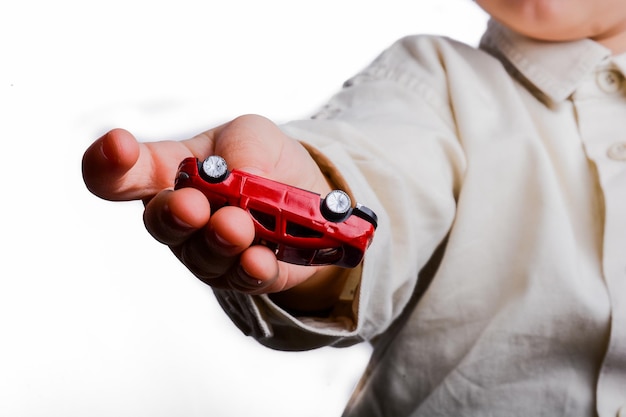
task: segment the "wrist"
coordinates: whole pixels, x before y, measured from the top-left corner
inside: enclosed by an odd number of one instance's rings
[[[344,288],[349,275],[349,270],[333,266],[320,267],[317,272],[304,282],[288,290],[268,295],[270,299],[282,308],[288,311],[295,316],[301,315],[314,316],[329,316],[344,294]]]

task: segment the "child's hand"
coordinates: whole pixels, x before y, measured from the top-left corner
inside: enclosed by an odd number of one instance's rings
[[[331,303],[339,284],[333,275],[338,275],[336,267],[304,267],[279,262],[268,248],[261,246],[250,246],[254,236],[254,227],[251,219],[245,211],[235,207],[225,207],[214,213],[204,195],[192,188],[172,189],[178,165],[185,157],[193,156],[203,160],[207,155],[217,154],[225,158],[232,169],[240,169],[325,195],[330,189],[326,179],[308,153],[299,143],[283,134],[274,123],[260,116],[244,116],[183,142],[170,141],[139,144],[131,134],[123,130],[113,130],[92,144],[85,153],[83,160],[83,174],[86,185],[96,195],[109,200],[143,200],[146,205],[144,219],[147,228],[154,238],[170,247],[179,259],[201,280],[215,288],[230,288],[252,294],[281,292],[300,285],[293,295],[306,291],[312,304],[310,308],[319,308]]]

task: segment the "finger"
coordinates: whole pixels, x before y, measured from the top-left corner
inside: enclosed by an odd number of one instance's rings
[[[203,157],[212,153],[214,135],[221,131],[219,127],[185,141],[166,141],[146,143],[139,143],[132,134],[122,129],[114,129],[104,135],[93,143],[85,152],[82,162],[83,177],[88,189],[97,196],[110,200],[127,200],[148,199],[155,195],[161,190],[173,186],[176,170],[180,162],[188,156]]]
[[[151,235],[158,241],[167,245],[174,246],[180,245],[199,229],[204,227],[209,220],[211,209],[206,197],[199,191],[192,188],[185,188],[175,191],[168,189],[163,191],[156,195],[146,206],[144,213],[144,224]]]
[[[115,190],[120,187],[121,182],[129,170],[138,160],[140,151],[139,145],[129,132],[119,129],[115,129],[104,135],[93,143],[86,151],[83,156],[82,165],[83,178],[88,189],[93,193],[103,198],[110,199],[114,199],[113,195]]]
[[[250,294],[259,294],[268,292],[279,278],[279,264],[273,252],[265,246],[256,245],[249,248],[242,253],[238,264],[230,270],[226,277],[229,285],[232,289]]]
[[[221,131],[215,146],[215,152],[228,161],[230,167],[250,171],[260,175],[272,173],[279,158],[284,140],[282,133],[275,124],[262,116],[252,115],[244,115],[233,120]]]
[[[214,280],[228,272],[238,260],[240,254],[251,245],[254,238],[254,226],[251,218],[244,210],[229,206],[216,211],[210,219],[207,227],[197,233],[177,248],[173,248],[183,263],[199,278],[210,285],[215,286]]]
[[[215,252],[215,244],[211,242],[211,237],[203,230],[194,234],[183,244],[177,247],[171,247],[172,250],[192,274],[205,283],[215,288],[230,288],[224,275],[235,266],[238,256],[220,256]]]
[[[254,115],[245,115],[235,119],[223,127],[215,138],[215,153],[221,156],[227,161],[230,168],[242,170],[282,182],[308,189],[319,189],[318,181],[323,178],[318,167],[301,144],[284,134],[277,125],[262,116]]]

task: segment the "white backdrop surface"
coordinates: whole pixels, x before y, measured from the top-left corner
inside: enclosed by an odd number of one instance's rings
[[[3,248],[0,252],[0,416],[42,417],[272,416],[338,416],[368,359],[367,346],[300,353],[273,352],[240,335],[218,307],[208,287],[193,278],[164,247],[151,239],[142,225],[140,203],[112,203],[98,200],[83,187],[80,170],[82,152],[96,138],[112,127],[125,127],[143,140],[182,139],[243,113],[262,113],[278,122],[309,116],[349,78],[398,37],[415,33],[437,33],[476,45],[487,18],[470,0],[405,1],[325,0],[308,3],[282,0],[174,1],[123,0],[93,1],[6,0],[0,4],[0,171],[4,185],[1,202]]]

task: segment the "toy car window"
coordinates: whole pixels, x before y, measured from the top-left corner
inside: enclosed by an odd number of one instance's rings
[[[338,261],[342,258],[343,254],[343,250],[340,246],[335,248],[330,248],[322,249],[318,250],[313,260],[312,259],[312,264],[330,264],[334,263]]]
[[[275,231],[276,227],[276,219],[273,215],[254,209],[249,209],[249,212],[254,219],[262,226],[268,230]]]
[[[323,237],[323,233],[312,229],[308,227],[288,221],[286,225],[286,233],[291,236],[297,237],[312,238],[319,238]]]

